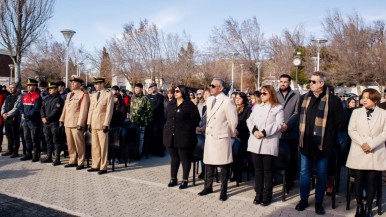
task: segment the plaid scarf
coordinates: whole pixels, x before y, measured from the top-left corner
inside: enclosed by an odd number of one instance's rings
[[[327,88],[324,96],[322,97],[318,107],[318,109],[315,120],[314,133],[313,131],[314,138],[318,141],[316,141],[318,145],[319,150],[321,151],[323,150],[323,146],[325,130],[326,126],[328,113],[329,89]],[[306,112],[308,107],[311,100],[311,94],[314,94],[310,91],[309,91],[302,102],[300,114],[300,121],[299,126],[300,134],[299,143],[300,147],[304,146],[303,141],[306,125]]]

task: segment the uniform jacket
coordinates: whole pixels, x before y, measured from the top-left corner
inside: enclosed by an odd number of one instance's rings
[[[354,110],[350,120],[348,129],[348,133],[352,141],[349,154],[347,161],[346,166],[353,169],[364,170],[376,170],[381,171],[386,170],[386,149],[385,145],[386,137],[386,111],[378,107],[375,107],[371,121],[367,120],[366,108],[362,107]],[[366,155],[361,148],[361,144],[368,143],[372,150],[371,152]]]
[[[254,109],[250,116],[247,120],[247,124],[249,131],[251,134],[248,141],[248,151],[257,154],[262,154],[269,155],[278,156],[279,144],[279,135],[280,129],[284,119],[283,107],[280,105],[273,107],[263,104],[258,104]],[[257,130],[266,132],[266,136],[262,138],[258,139],[254,136],[252,132],[255,126]]]
[[[49,95],[44,98],[41,110],[41,116],[42,118],[46,118],[47,122],[47,124],[52,123],[59,122],[60,116],[61,116],[64,104],[64,102],[62,99],[60,94],[58,92],[57,94],[51,95]]]
[[[298,106],[300,95],[299,93],[295,93],[292,89],[290,89],[287,94],[285,100],[283,95],[280,91],[277,91],[277,96],[278,100],[283,107],[284,115],[284,121],[286,124],[288,128],[286,132],[285,133],[281,133],[280,138],[283,139],[299,139],[299,125]]]
[[[197,143],[196,128],[200,121],[200,116],[197,107],[190,101],[185,101],[178,106],[177,105],[177,100],[172,100],[174,101],[170,102],[166,109],[165,115],[166,117],[166,122],[164,126],[163,137],[163,144],[167,147],[190,148],[194,148]],[[173,135],[174,137],[174,143],[172,144]]]
[[[7,113],[7,117],[6,121],[11,122],[15,121],[20,122],[20,110],[22,102],[22,95],[20,94],[14,94],[12,95],[8,95],[5,100],[1,110],[1,115]]]
[[[104,89],[100,91],[100,95],[98,100],[97,97],[98,92],[94,93],[91,101],[90,108],[88,115],[87,125],[91,125],[91,129],[100,130],[102,130],[104,126],[110,127],[110,122],[112,118],[114,106],[113,97],[113,95],[110,90]]]
[[[37,91],[33,92],[25,93],[22,97],[22,103],[20,111],[21,113],[24,117],[25,123],[30,123],[36,125],[40,125],[41,123],[40,109],[42,104],[42,99],[39,91]]]
[[[204,157],[203,159],[205,164],[214,165],[225,165],[233,162],[232,155],[232,147],[233,141],[232,137],[235,137],[235,130],[237,126],[238,121],[238,117],[235,105],[233,101],[224,94],[220,93],[217,97],[216,103],[212,109],[212,103],[215,98],[214,96],[209,97],[206,102],[207,108],[207,114],[206,135],[204,153]]]
[[[151,102],[149,98],[146,96],[142,94],[136,94],[138,95],[133,95],[130,102],[130,119],[131,123],[143,127],[141,126],[146,126],[151,122],[152,118]]]
[[[66,100],[65,103],[62,114],[59,121],[64,123],[64,127],[74,128],[78,126],[85,127],[90,102],[89,99],[89,95],[80,90],[76,90],[67,94]]]

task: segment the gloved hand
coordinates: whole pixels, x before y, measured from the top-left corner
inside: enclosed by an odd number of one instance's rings
[[[103,126],[103,132],[106,133],[109,131],[108,126]]]
[[[88,130],[91,134],[92,130],[91,125],[88,125]]]
[[[82,130],[84,128],[82,126],[78,125],[77,128],[77,130]]]

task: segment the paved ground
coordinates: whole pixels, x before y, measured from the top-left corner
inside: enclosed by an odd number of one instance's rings
[[[252,181],[242,183],[238,188],[234,183],[229,183],[229,200],[225,202],[219,201],[219,184],[214,185],[215,193],[204,197],[196,196],[203,187],[203,181],[199,179],[193,188],[190,180],[190,188],[180,191],[178,187],[168,188],[169,176],[169,158],[152,157],[133,162],[126,168],[121,164],[117,166],[117,170],[101,176],[94,173],[90,173],[85,170],[77,171],[73,168],[55,167],[49,164],[25,162],[7,157],[0,157],[0,193],[10,197],[0,196],[0,216],[31,216],[32,212],[34,216],[64,216],[68,215],[83,216],[226,216],[315,216],[313,205],[313,195],[310,199],[310,206],[306,211],[298,212],[294,208],[299,199],[297,187],[287,196],[288,201],[282,202],[280,198],[280,185],[274,189],[274,202],[268,207],[257,206],[252,204],[254,194]],[[344,195],[345,189],[345,179],[341,180],[341,192],[337,197],[337,208],[332,210],[330,197],[325,197],[326,216],[354,216],[354,200],[351,204],[352,209],[346,212]],[[383,187],[383,210],[386,210],[386,187]],[[29,214],[19,208],[28,206]],[[35,208],[31,207],[28,203],[39,205]],[[13,203],[17,204],[15,206],[9,205]],[[386,216],[385,212],[382,216]]]

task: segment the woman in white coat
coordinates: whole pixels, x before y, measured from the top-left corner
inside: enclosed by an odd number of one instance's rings
[[[279,147],[279,134],[281,127],[284,122],[284,116],[283,109],[277,99],[275,89],[270,85],[262,86],[261,93],[261,98],[262,104],[256,105],[253,111],[247,121],[248,128],[251,134],[248,141],[248,151],[252,153],[252,158],[255,170],[255,188],[256,196],[253,202],[255,204],[260,204],[263,206],[267,206],[271,203],[273,186],[274,164],[275,160],[278,155]]]
[[[381,171],[386,170],[386,150],[385,146],[386,136],[386,111],[378,107],[377,104],[380,101],[381,97],[380,93],[376,89],[367,88],[362,93],[361,100],[363,107],[353,111],[348,128],[348,133],[352,141],[347,161],[346,166],[354,171],[355,181],[355,189],[357,204],[357,210],[355,216],[372,216],[371,212],[373,200],[375,196],[378,177]],[[366,206],[364,206],[363,201],[364,196],[362,191],[366,188],[367,200]]]

